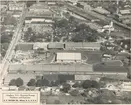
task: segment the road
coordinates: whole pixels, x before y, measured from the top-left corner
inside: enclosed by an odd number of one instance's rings
[[[2,62],[0,70],[0,86],[2,83],[2,81],[7,73],[8,68],[13,55],[14,55],[15,51],[14,53],[15,45],[16,47],[17,43],[21,37],[21,33],[22,29],[21,31],[24,21],[27,10],[27,8],[24,8],[22,12],[22,14],[20,18],[19,22],[16,28],[16,32],[15,30],[13,37],[12,36],[12,40],[7,51],[5,56]]]

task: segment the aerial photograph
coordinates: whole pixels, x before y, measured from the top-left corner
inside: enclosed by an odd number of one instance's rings
[[[34,105],[57,104],[127,104],[131,104],[131,0],[0,0],[0,105]]]

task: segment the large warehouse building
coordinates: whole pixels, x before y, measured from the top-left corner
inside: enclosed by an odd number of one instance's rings
[[[57,53],[56,57],[56,61],[59,62],[81,62],[81,53],[77,53],[69,52],[71,53],[66,52],[68,53],[62,52],[58,52],[60,53]]]

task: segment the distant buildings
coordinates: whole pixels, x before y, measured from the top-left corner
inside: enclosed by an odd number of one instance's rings
[[[48,6],[49,5],[43,4],[45,3],[41,3],[39,4],[35,4],[30,7],[28,12],[27,17],[34,18],[41,18],[46,19],[44,18],[48,19],[52,19],[54,15],[54,14]]]
[[[122,20],[122,23],[129,25],[131,24],[131,9],[124,9],[119,11],[121,12],[118,14],[117,13],[117,17],[121,22]]]
[[[120,10],[120,14],[123,15],[127,15],[131,14],[131,10],[127,9],[123,9],[125,10]]]
[[[6,11],[8,9],[7,5],[5,5],[1,4],[0,7],[0,11],[1,13]]]
[[[9,10],[12,11],[22,11],[25,6],[25,3],[9,3]]]
[[[49,49],[60,49],[69,50],[84,49],[91,51],[100,50],[101,44],[96,42],[63,42],[65,43],[57,42],[52,42],[54,43],[50,42],[39,42],[39,47],[40,46],[42,46],[46,44],[47,45],[46,48]],[[29,50],[30,49],[32,49],[32,46],[36,46],[38,43],[21,43],[17,45],[17,48],[19,48],[19,50],[24,50],[26,46],[27,47],[30,46]],[[23,46],[25,47],[22,47]]]
[[[94,11],[103,15],[109,15],[111,13],[105,9],[101,7],[98,7],[93,10]]]

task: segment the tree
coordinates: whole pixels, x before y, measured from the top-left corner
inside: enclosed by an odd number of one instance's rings
[[[116,100],[116,97],[113,91],[107,90],[101,90],[99,96],[95,98],[94,99],[95,104],[113,104],[114,100]]]
[[[11,39],[11,37],[5,34],[3,35],[1,35],[1,43],[10,43]]]
[[[36,36],[31,27],[30,26],[24,34],[24,40],[26,40],[28,42],[35,42],[36,38]]]
[[[60,104],[60,100],[56,100],[55,99],[54,104]]]
[[[57,80],[55,81],[51,81],[50,84],[52,86],[58,86],[59,85],[59,81]]]
[[[49,81],[46,79],[42,79],[42,84],[45,86],[49,86]]]
[[[69,91],[71,87],[70,84],[64,83],[63,86],[64,87],[60,90],[66,93],[68,93],[68,91]]]
[[[37,87],[41,87],[42,86],[42,82],[41,79],[38,79],[36,83],[36,84]]]
[[[9,86],[16,86],[16,81],[17,80],[13,79],[9,82]]]
[[[54,28],[59,27],[59,28],[68,27],[68,20],[66,19],[63,19],[59,20],[55,20],[54,25],[53,23]]]
[[[17,21],[15,17],[14,19],[13,15],[12,17],[11,14],[7,14],[7,17],[6,15],[3,23],[5,25],[15,25],[16,26],[17,25]]]
[[[36,80],[34,79],[30,79],[30,80],[27,84],[27,86],[35,86],[36,84]]]
[[[71,86],[74,88],[81,87],[82,84],[77,82]]]
[[[32,6],[35,2],[36,1],[26,1],[26,6],[28,7]]]
[[[98,40],[98,35],[97,31],[96,31],[92,29],[88,26],[85,24],[81,24],[77,25],[76,29],[74,31],[76,34],[72,37],[72,41],[75,42],[86,42],[84,41],[92,42],[96,42],[97,38]]]
[[[17,87],[24,85],[23,84],[23,80],[21,78],[17,78],[15,82]]]
[[[79,93],[79,91],[75,89],[75,90],[70,91],[70,94],[73,96],[77,96]]]
[[[100,87],[99,83],[95,82],[97,81],[89,80],[85,80],[82,85],[82,86],[84,89],[91,88],[99,88]]]
[[[9,86],[15,86],[19,87],[23,85],[23,80],[20,78],[16,78],[18,79],[12,79],[9,84]]]
[[[131,79],[131,65],[127,67],[127,78]]]
[[[46,79],[39,79],[38,81],[37,79],[36,86],[38,87],[45,86],[49,86],[49,81]]]

